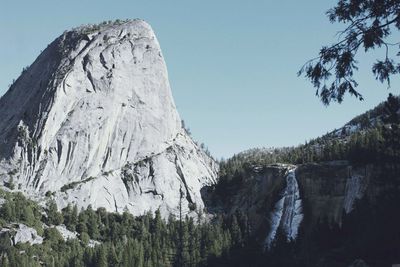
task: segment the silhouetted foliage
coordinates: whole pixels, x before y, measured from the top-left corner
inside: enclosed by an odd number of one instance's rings
[[[316,94],[326,106],[333,101],[341,103],[346,93],[354,96],[363,101],[363,96],[356,88],[358,85],[354,78],[354,74],[358,69],[358,63],[355,57],[361,49],[367,52],[374,49],[383,47],[386,51],[386,56],[382,59],[376,61],[372,67],[372,71],[376,78],[381,82],[386,82],[390,87],[390,76],[400,73],[400,64],[394,60],[390,55],[390,48],[398,49],[399,43],[391,43],[389,38],[394,33],[398,33],[400,26],[400,0],[370,0],[366,1],[354,0],[339,0],[336,6],[327,11],[327,16],[332,23],[336,22],[343,23],[347,26],[339,35],[339,41],[329,46],[322,47],[317,57],[307,62],[299,71],[298,75],[303,75],[308,78],[316,89]]]

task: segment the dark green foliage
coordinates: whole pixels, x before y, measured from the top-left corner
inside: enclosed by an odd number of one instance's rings
[[[8,182],[4,184],[6,185],[5,186],[9,188],[10,190],[14,190],[15,188],[13,176],[14,175],[10,174],[10,177]]]
[[[241,234],[233,245],[231,236],[237,236],[240,231],[237,219],[220,218],[210,223],[196,223],[193,218],[186,217],[181,223],[172,216],[167,221],[161,218],[160,212],[156,211],[154,215],[150,213],[136,218],[126,211],[122,214],[106,212],[104,208],[93,210],[90,206],[78,213],[76,206],[68,206],[59,212],[54,201],[50,199],[45,209],[47,216],[43,215],[43,209],[32,201],[28,200],[20,193],[7,193],[0,190],[0,196],[5,198],[5,203],[1,206],[0,221],[2,225],[8,225],[14,222],[24,223],[37,229],[39,234],[44,237],[44,242],[40,245],[19,244],[12,246],[10,240],[10,235],[7,233],[0,236],[0,260],[1,266],[40,266],[39,261],[46,266],[185,266],[207,266],[210,259],[226,255],[229,250],[242,239]],[[62,223],[71,231],[77,230],[79,239],[65,241],[55,227],[43,228],[42,223],[49,225],[58,225]],[[94,241],[89,240],[95,240],[101,243],[93,247],[87,246]],[[179,253],[183,254],[179,265],[176,260]],[[231,233],[229,227],[234,224],[235,233]],[[180,236],[182,236],[182,245],[180,245]],[[22,249],[25,253],[19,254]]]
[[[254,235],[248,227],[248,218],[243,214],[238,213],[231,216],[218,216],[211,222],[198,224],[191,218],[185,218],[181,223],[172,216],[166,221],[161,218],[158,210],[155,215],[149,214],[138,217],[134,217],[126,211],[122,214],[110,213],[101,208],[95,211],[90,207],[79,212],[76,206],[67,206],[60,214],[53,200],[49,202],[46,209],[47,217],[42,216],[40,207],[19,193],[0,193],[7,201],[1,206],[0,221],[3,225],[12,222],[22,222],[41,230],[45,240],[43,244],[32,246],[25,244],[12,245],[8,242],[10,236],[0,236],[0,266],[40,266],[39,261],[46,266],[223,266],[347,266],[358,257],[375,266],[380,266],[399,261],[400,233],[398,228],[400,224],[399,195],[399,161],[395,162],[397,150],[390,152],[386,149],[376,160],[381,158],[385,160],[374,162],[383,168],[381,182],[387,184],[386,190],[375,204],[364,199],[359,202],[352,213],[345,215],[342,226],[334,225],[323,219],[316,225],[302,230],[296,243],[288,242],[279,232],[273,248],[270,252],[264,253],[261,245],[253,239]],[[392,128],[382,128],[382,133],[371,133],[370,138],[355,136],[351,142],[358,149],[364,148],[364,143],[372,144],[368,147],[383,147],[396,142],[398,135]],[[68,229],[78,231],[79,239],[64,241],[57,230],[53,228],[41,229],[41,222],[52,224],[64,223]],[[93,248],[88,246],[91,238],[101,242]],[[235,179],[240,179],[240,168]],[[374,141],[379,136],[379,142]],[[20,254],[21,249],[26,253]]]
[[[356,56],[360,50],[368,51],[377,48],[384,48],[386,53],[384,58],[375,62],[372,67],[373,75],[381,82],[387,82],[390,87],[390,76],[400,73],[400,65],[391,54],[390,48],[394,49],[395,55],[398,51],[398,43],[391,44],[390,39],[391,34],[398,33],[400,26],[400,0],[371,0],[367,1],[353,0],[340,0],[334,8],[328,10],[327,14],[329,19],[332,23],[336,22],[343,23],[346,25],[344,30],[339,33],[340,40],[332,45],[322,47],[319,53],[318,57],[307,62],[297,74],[307,77],[317,90],[316,95],[320,97],[323,103],[327,105],[332,101],[342,102],[344,95],[348,93],[362,100],[363,98],[360,92],[356,91],[357,83],[353,77],[354,73],[358,70]]]
[[[281,162],[295,164],[341,160],[350,161],[350,165],[372,166],[379,171],[379,175],[370,178],[372,182],[382,188],[377,199],[373,201],[366,198],[358,201],[352,212],[343,216],[343,223],[339,225],[324,219],[316,223],[309,221],[303,223],[296,242],[287,242],[278,230],[277,238],[271,251],[264,253],[260,250],[260,245],[251,241],[251,235],[244,238],[245,242],[241,248],[233,246],[229,253],[229,257],[222,257],[212,260],[214,266],[348,266],[356,259],[363,259],[371,266],[389,266],[393,263],[400,262],[400,214],[400,151],[400,129],[399,125],[400,99],[390,95],[387,101],[376,108],[352,120],[349,124],[362,126],[352,133],[344,132],[343,134],[331,133],[300,146],[291,148],[263,150],[254,150],[239,154],[226,161],[221,162],[220,180],[211,194],[216,200],[221,199],[229,205],[229,198],[257,176],[253,175],[268,165]],[[238,226],[234,223],[228,227],[233,238],[232,245],[238,238]],[[305,220],[307,220],[307,207],[303,207],[306,214]],[[371,185],[372,191],[376,185]]]
[[[47,215],[47,221],[46,219],[47,224],[52,225],[58,225],[62,223],[63,221],[63,217],[61,213],[59,212],[56,204],[54,200],[49,200],[47,203],[47,211],[46,209]]]
[[[271,250],[263,252],[260,245],[255,242],[250,238],[245,238],[242,247],[232,246],[229,252],[209,261],[209,266],[296,266],[300,267],[319,266],[335,267],[340,266],[350,266],[355,259],[363,259],[370,266],[389,266],[400,261],[400,175],[400,160],[396,163],[375,163],[375,168],[380,170],[379,175],[373,178],[375,183],[381,183],[385,185],[376,199],[366,196],[362,199],[358,200],[349,214],[343,214],[343,219],[340,225],[327,219],[323,218],[316,222],[312,222],[306,218],[299,231],[299,236],[295,242],[289,242],[279,228]],[[237,227],[233,218],[229,227],[231,234],[235,234]]]
[[[255,169],[277,162],[298,163],[335,160],[350,160],[353,164],[371,165],[381,170],[381,175],[375,178],[374,183],[385,185],[375,201],[365,198],[357,202],[353,211],[349,214],[344,214],[342,224],[338,225],[323,219],[316,223],[307,222],[303,223],[296,242],[288,242],[279,230],[272,251],[264,252],[260,239],[250,228],[249,218],[244,214],[239,212],[231,215],[219,214],[210,222],[200,223],[193,218],[184,218],[181,222],[171,215],[167,221],[162,219],[159,211],[135,217],[127,211],[121,214],[107,212],[103,207],[93,211],[91,206],[78,212],[77,206],[69,205],[59,213],[55,201],[49,200],[45,209],[25,197],[20,193],[8,193],[0,190],[0,197],[6,200],[0,208],[0,226],[6,226],[16,222],[25,224],[35,228],[44,239],[43,245],[18,244],[12,247],[10,240],[11,233],[0,234],[0,266],[200,266],[348,266],[356,259],[361,258],[372,266],[387,266],[392,263],[400,262],[400,212],[399,208],[400,198],[400,155],[399,98],[390,96],[388,101],[365,115],[357,117],[353,122],[364,125],[357,131],[351,134],[346,133],[341,136],[330,134],[298,147],[240,154],[227,161],[221,162],[221,177],[215,189],[218,193],[229,197],[228,192],[234,192],[244,186]],[[57,229],[51,227],[44,229],[43,224],[56,225],[64,223],[68,230],[77,231],[78,239],[64,241]],[[369,124],[371,118],[378,118],[381,122]],[[92,246],[94,240],[98,241],[98,245]]]
[[[216,189],[221,186],[226,192],[226,188],[235,188],[235,186],[242,186],[244,179],[256,168],[261,168],[270,164],[281,163],[300,164],[314,162],[318,162],[338,160],[347,160],[354,164],[381,163],[396,162],[400,161],[400,98],[389,95],[388,100],[370,111],[357,117],[348,123],[348,125],[358,125],[358,130],[352,133],[348,133],[338,134],[334,132],[327,134],[296,147],[269,149],[255,149],[235,155],[227,161],[220,161],[220,179]],[[374,124],[365,123],[371,119],[374,119]]]
[[[12,244],[11,243],[11,234],[9,232],[5,232],[0,234],[0,251],[6,251],[10,249]]]
[[[0,191],[0,197],[4,198],[5,200],[4,204],[0,206],[0,226],[7,223],[18,222],[23,223],[27,225],[36,229],[39,233],[43,232],[41,226],[41,220],[42,216],[41,212],[41,208],[34,202],[25,198],[23,194],[19,192],[15,193],[7,193],[3,191]]]
[[[65,192],[66,191],[74,188],[80,184],[88,182],[96,178],[94,177],[89,177],[85,179],[80,181],[72,182],[68,184],[62,186],[61,188],[61,192]]]
[[[76,205],[75,204],[72,208],[71,204],[68,204],[68,206],[62,210],[62,216],[63,214],[64,223],[69,227],[67,228],[71,231],[75,231],[78,223],[78,209]]]
[[[393,125],[399,124],[400,122],[400,115],[398,111],[400,110],[400,102],[399,98],[394,96],[391,94],[389,94],[389,96],[387,100],[384,104],[384,114],[386,115],[384,119],[384,122],[389,123]]]
[[[63,241],[63,239],[61,235],[58,231],[57,229],[53,228],[47,228],[46,230],[45,228],[44,234],[45,242],[51,244],[49,245],[54,245],[56,246]]]

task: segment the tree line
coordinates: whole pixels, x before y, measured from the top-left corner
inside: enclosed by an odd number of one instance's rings
[[[195,218],[186,216],[180,220],[171,214],[168,219],[164,220],[159,211],[135,217],[126,210],[122,214],[107,212],[103,207],[95,210],[90,206],[80,210],[75,206],[70,205],[59,211],[54,201],[50,200],[44,208],[33,201],[26,198],[20,193],[13,193],[1,191],[0,196],[5,200],[0,209],[0,227],[7,227],[16,222],[25,224],[36,229],[39,235],[44,237],[43,243],[34,245],[19,243],[14,245],[10,242],[11,234],[7,232],[0,234],[0,266],[125,266],[212,266],[215,261],[221,258],[228,259],[232,249],[240,248],[244,245],[246,237],[244,218],[235,216],[216,216],[207,223],[201,213]],[[64,224],[69,231],[76,232],[77,238],[65,240],[57,229],[50,226]],[[92,240],[97,241],[95,245],[90,245]]]

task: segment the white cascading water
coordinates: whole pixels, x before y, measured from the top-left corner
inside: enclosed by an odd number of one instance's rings
[[[286,187],[282,194],[282,196],[279,200],[275,205],[273,211],[269,214],[270,226],[270,231],[267,236],[265,242],[265,248],[270,249],[275,238],[279,227],[280,226],[286,237],[288,242],[295,240],[297,236],[299,227],[301,222],[303,218],[302,207],[302,202],[299,191],[298,183],[296,179],[295,172],[296,168],[293,168],[288,171],[286,178]]]

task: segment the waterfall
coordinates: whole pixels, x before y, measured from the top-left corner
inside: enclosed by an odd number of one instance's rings
[[[266,249],[270,249],[279,228],[281,229],[289,242],[295,240],[297,236],[299,227],[301,222],[303,218],[302,207],[302,202],[299,191],[298,183],[296,179],[295,172],[296,168],[290,168],[286,177],[286,186],[284,190],[281,195],[281,197],[275,205],[272,211],[269,215],[270,226],[270,230],[265,240],[265,245]]]

